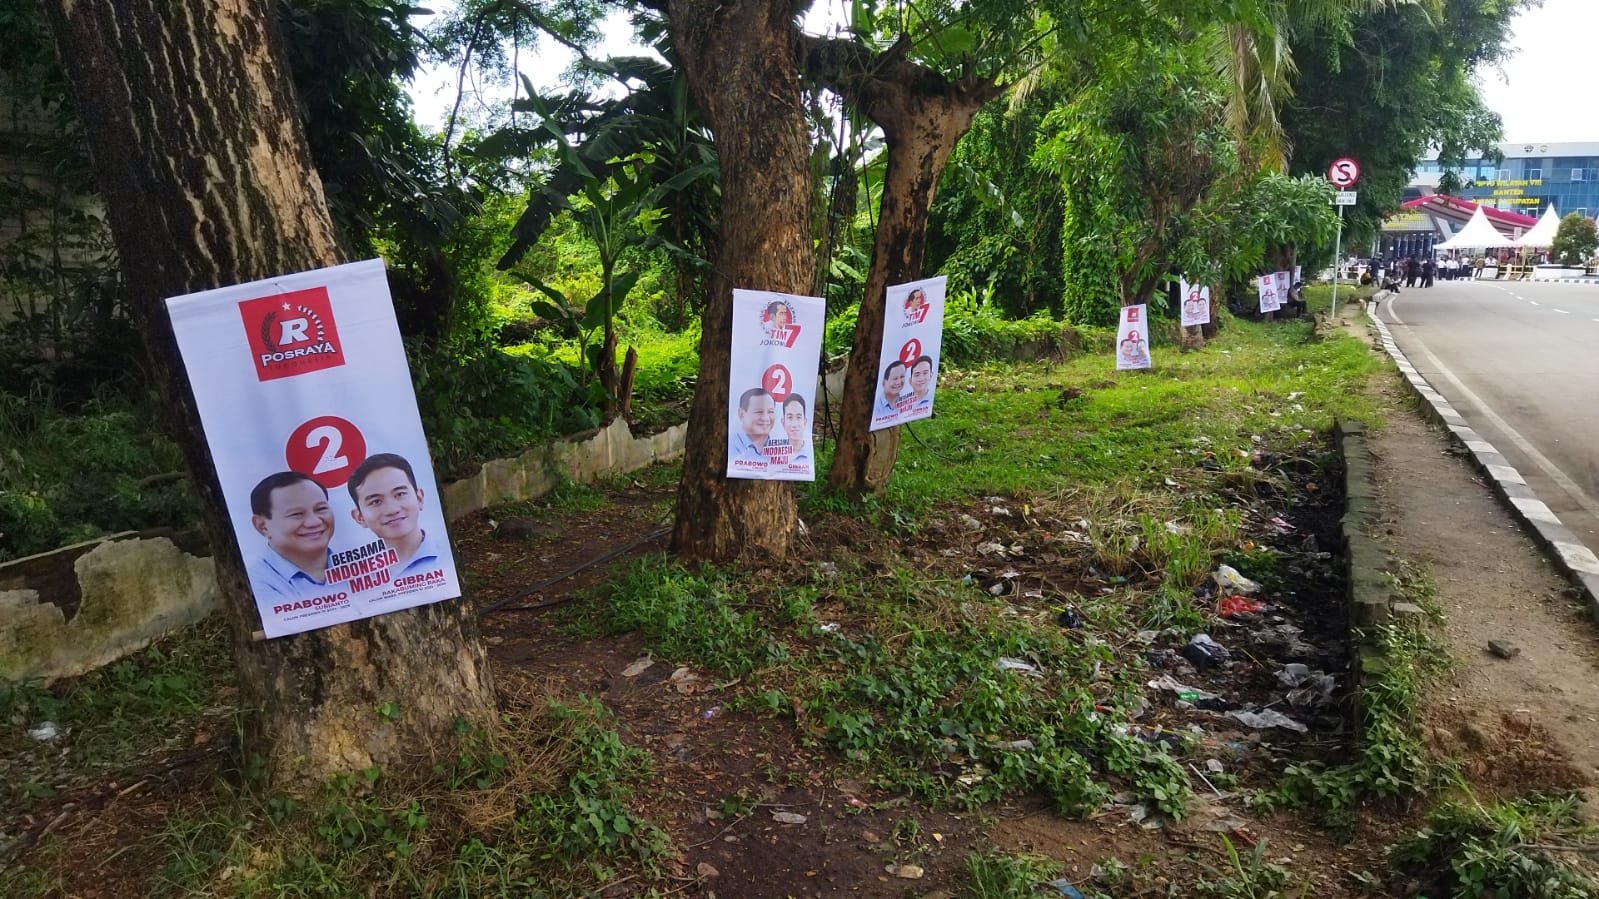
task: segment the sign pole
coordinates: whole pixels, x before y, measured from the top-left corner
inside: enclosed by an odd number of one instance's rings
[[[1339,222],[1335,247],[1335,257],[1333,271],[1334,275],[1332,287],[1332,302],[1330,312],[1330,317],[1337,318],[1337,298],[1339,278],[1342,263],[1341,254],[1341,240],[1344,216],[1344,206],[1338,205]]]

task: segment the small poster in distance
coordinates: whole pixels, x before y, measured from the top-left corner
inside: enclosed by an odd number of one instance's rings
[[[1121,309],[1118,329],[1116,355],[1116,370],[1135,370],[1152,368],[1152,361],[1148,346],[1147,307],[1143,304],[1126,306]]]
[[[765,291],[734,289],[729,398],[727,478],[810,481],[815,479],[814,405],[824,329],[825,303],[824,299]]]
[[[944,275],[887,287],[884,330],[870,429],[874,431],[931,417],[940,363],[941,342],[947,283]]]

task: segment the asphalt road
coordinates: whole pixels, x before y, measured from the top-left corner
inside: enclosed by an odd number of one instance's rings
[[[1599,285],[1525,282],[1439,282],[1431,289],[1409,288],[1381,306],[1379,313],[1389,325],[1395,340],[1426,379],[1455,406],[1471,425],[1517,468],[1528,484],[1578,538],[1599,554]]]

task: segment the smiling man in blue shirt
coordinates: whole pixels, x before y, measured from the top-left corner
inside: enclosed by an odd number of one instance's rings
[[[259,598],[291,601],[319,596],[328,592],[329,545],[336,527],[326,490],[308,476],[300,472],[286,471],[267,476],[253,489],[250,496],[252,526],[267,540],[268,550],[250,566],[248,573],[251,584]]]

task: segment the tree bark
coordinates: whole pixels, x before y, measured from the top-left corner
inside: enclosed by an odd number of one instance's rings
[[[809,143],[791,34],[796,7],[780,0],[670,0],[669,14],[672,37],[693,94],[713,133],[720,165],[722,238],[703,313],[698,382],[691,409],[672,543],[675,552],[686,559],[782,558],[788,552],[798,519],[793,489],[785,483],[726,478],[732,289],[743,288],[802,294],[810,287],[814,253],[809,237]]]
[[[871,412],[878,383],[886,310],[886,286],[922,277],[927,221],[941,173],[954,147],[984,103],[1000,93],[996,83],[975,77],[952,82],[937,72],[903,58],[910,45],[904,41],[877,55],[848,40],[804,37],[806,72],[821,85],[837,92],[884,130],[887,157],[882,196],[872,257],[857,318],[842,399],[837,447],[828,478],[830,487],[854,498],[885,492],[898,453],[899,427],[870,431]]]
[[[164,302],[169,296],[344,262],[318,177],[312,166],[270,12],[262,0],[49,0],[46,6],[61,56],[75,88],[97,178],[171,433],[181,447],[198,493],[237,660],[242,707],[252,710],[244,732],[246,757],[264,762],[269,784],[291,790],[315,789],[331,775],[443,755],[457,717],[483,723],[492,714],[492,690],[485,655],[463,602],[440,603],[271,641],[256,638],[259,620]],[[399,713],[381,717],[374,709],[393,702]]]

